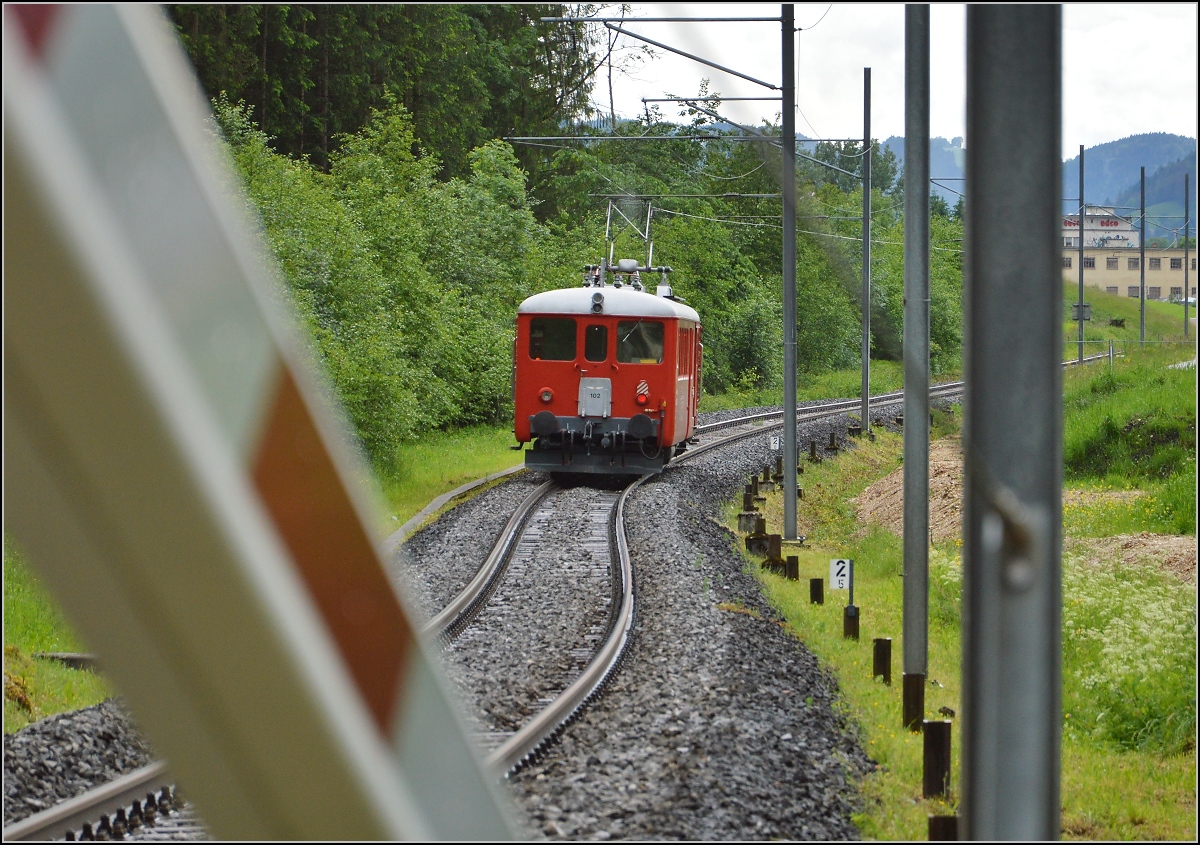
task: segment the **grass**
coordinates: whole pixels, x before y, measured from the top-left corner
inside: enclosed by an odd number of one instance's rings
[[[817,374],[802,374],[799,379],[797,394],[798,401],[838,398],[857,398],[861,396],[861,369],[856,368]],[[734,391],[716,395],[706,393],[701,397],[700,410],[704,412],[763,406],[778,406],[782,400],[781,388]],[[897,361],[871,360],[869,377],[869,388],[872,395],[897,391],[903,388],[903,363]],[[937,381],[951,381],[962,377],[958,371],[937,373]]]
[[[1106,293],[1099,288],[1085,287],[1084,302],[1091,304],[1091,320],[1084,322],[1085,354],[1090,355],[1107,350],[1109,341],[1113,341],[1118,352],[1140,342],[1140,299]],[[1156,343],[1183,343],[1183,308],[1179,304],[1155,301],[1146,301],[1146,341]],[[1071,318],[1071,304],[1078,301],[1078,283],[1063,282],[1063,319],[1064,361],[1077,355],[1078,323]],[[1192,327],[1190,337],[1192,358],[1195,353],[1196,328]],[[1118,327],[1111,324],[1113,320],[1124,321],[1124,327]],[[1198,316],[1193,308],[1188,311],[1191,317]]]
[[[1064,439],[1065,481],[1070,485],[1101,492],[1139,490],[1143,495],[1132,497],[1094,496],[1088,504],[1066,508],[1067,528],[1083,537],[1144,531],[1185,534],[1195,532],[1196,446],[1196,369],[1171,369],[1170,365],[1181,359],[1180,349],[1159,346],[1137,351],[1108,365],[1070,369],[1064,376]]]
[[[1195,704],[1196,628],[1195,587],[1156,572],[1103,569],[1070,557],[1064,559],[1062,818],[1064,839],[1195,839],[1196,831]],[[877,439],[820,464],[806,464],[797,526],[807,547],[784,552],[800,556],[800,581],[794,583],[752,567],[791,628],[839,678],[845,708],[878,768],[861,782],[861,811],[854,817],[865,839],[926,839],[928,815],[955,813],[960,781],[957,722],[952,729],[951,801],[922,798],[922,738],[901,726],[902,545],[900,538],[878,526],[859,526],[851,500],[875,480],[901,465],[902,437],[877,430]],[[930,552],[929,644],[928,677],[939,682],[926,688],[925,713],[932,719],[941,707],[960,713],[961,667],[961,561],[957,542],[935,545]],[[833,592],[822,606],[809,605],[807,579],[827,576],[832,557],[855,560],[855,604],[860,607],[860,641],[841,638],[845,593]],[[1092,384],[1103,384],[1105,368],[1093,366],[1067,379],[1067,437],[1079,437],[1087,422],[1070,408],[1071,397],[1092,391]],[[1146,371],[1162,372],[1164,351],[1160,350],[1125,364],[1134,375],[1115,390],[1097,389],[1096,395],[1141,394]],[[893,685],[872,677],[872,638],[893,639]],[[1177,505],[1163,508],[1160,503],[1116,526],[1173,526]],[[1186,384],[1193,442],[1176,474],[1195,483],[1195,389]],[[1141,473],[1124,484],[1140,493],[1132,502],[1151,500],[1164,483],[1153,473]],[[1098,517],[1085,526],[1077,515],[1064,511],[1065,536],[1095,536],[1106,524]],[[782,524],[782,494],[769,494],[766,515],[770,526]],[[946,413],[934,421],[934,437],[952,432],[958,416]],[[1067,473],[1075,486],[1100,486],[1094,478]],[[731,528],[736,524],[737,503],[730,503],[726,516]],[[1194,534],[1195,494],[1178,511],[1190,511]]]
[[[864,812],[854,818],[865,839],[926,839],[928,815],[954,813],[954,804],[922,797],[922,737],[901,726],[900,674],[895,667],[892,687],[872,677],[872,638],[889,636],[893,641],[893,667],[898,666],[901,652],[902,548],[897,538],[877,526],[860,532],[851,500],[872,481],[900,466],[901,436],[878,430],[876,442],[860,441],[859,448],[842,453],[836,460],[807,465],[800,481],[805,491],[798,516],[798,532],[806,536],[806,548],[789,548],[784,554],[797,554],[800,560],[800,580],[796,582],[758,572],[769,599],[781,612],[798,638],[807,644],[838,677],[847,714],[860,729],[860,737],[878,768],[861,784]],[[934,714],[941,706],[959,711],[959,654],[961,647],[957,621],[933,610],[936,600],[931,600],[928,674],[941,685],[927,688],[926,711]],[[849,558],[855,560],[855,603],[860,609],[860,641],[842,639],[842,623],[846,592],[829,591],[824,605],[809,605],[808,578],[827,578],[831,558]],[[769,526],[782,524],[782,494],[770,494],[766,511]],[[957,742],[952,742],[952,792],[958,792]],[[931,584],[938,568],[931,564]],[[943,550],[940,560],[951,556]]]
[[[468,482],[523,463],[523,453],[511,450],[515,443],[511,428],[478,427],[447,432],[437,432],[420,441],[406,444],[399,449],[393,470],[378,479],[386,501],[393,531],[421,510],[436,497]]]
[[[111,696],[111,691],[101,676],[88,671],[73,670],[54,661],[32,657],[36,652],[73,652],[86,650],[35,576],[27,561],[6,535],[3,554],[4,590],[4,702],[3,731],[7,734],[46,716],[99,703]]]

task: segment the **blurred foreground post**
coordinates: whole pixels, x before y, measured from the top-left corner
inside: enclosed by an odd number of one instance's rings
[[[171,26],[155,6],[4,6],[4,519],[43,577],[219,839],[508,838],[506,819],[378,558],[362,473],[341,433],[345,430],[278,305],[277,282],[206,119],[207,109]]]
[[[1059,837],[1060,807],[1062,368],[1061,283],[1061,8],[1055,5],[976,5],[967,11],[967,188],[964,278],[964,369],[966,392],[963,438],[965,473],[963,639],[963,836],[968,839],[1051,840]],[[1004,221],[1023,220],[1019,233]]]

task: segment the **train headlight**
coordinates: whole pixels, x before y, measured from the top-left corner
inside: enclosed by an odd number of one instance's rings
[[[539,393],[539,398],[543,403],[548,404],[553,400],[554,394],[553,390],[548,387],[543,387]]]
[[[599,313],[603,311],[603,305],[604,297],[601,292],[595,292],[592,296],[592,311],[595,313]]]
[[[635,402],[640,406],[646,406],[648,403],[648,396],[644,394],[637,394]]]

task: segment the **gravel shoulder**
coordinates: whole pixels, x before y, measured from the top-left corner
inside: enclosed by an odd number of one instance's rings
[[[678,466],[641,486],[628,507],[638,609],[632,648],[605,695],[590,705],[539,758],[516,774],[508,786],[527,834],[549,839],[858,839],[850,816],[856,799],[855,780],[872,766],[838,708],[836,683],[801,644],[785,632],[717,515],[750,475],[771,462],[767,434]],[[5,824],[144,765],[153,756],[117,703],[46,719],[5,738]],[[417,618],[428,618],[471,578],[514,509],[543,478],[531,473],[510,478],[448,512],[410,539],[387,566]],[[845,437],[845,419],[805,426],[801,438]],[[546,567],[572,567],[580,562],[560,555],[545,562]],[[487,689],[478,677],[462,688]]]
[[[46,718],[4,737],[4,826],[9,825],[148,764],[154,760],[153,752],[141,737],[132,719],[117,702],[110,700],[95,706]]]

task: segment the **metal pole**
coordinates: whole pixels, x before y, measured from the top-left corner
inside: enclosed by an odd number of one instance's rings
[[[871,219],[871,141],[870,126],[871,104],[871,68],[864,68],[864,148],[862,184],[863,188],[862,257],[862,315],[861,368],[862,372],[861,405],[862,428],[864,432],[870,430],[870,402],[869,383],[870,357],[870,329],[871,277],[870,264],[871,252],[870,241]]]
[[[1054,840],[1060,833],[1061,646],[1062,341],[1060,247],[1061,215],[1061,7],[1057,5],[971,5],[967,6],[967,203],[964,281],[965,471],[963,622],[963,793],[960,805],[967,839]]]
[[[1189,318],[1189,301],[1190,291],[1188,253],[1189,209],[1189,174],[1184,173],[1184,232],[1183,245],[1184,249],[1183,256],[1184,282],[1183,290],[1184,298],[1184,336],[1186,340],[1189,336],[1190,327]]]
[[[796,398],[797,391],[796,350],[797,316],[796,291],[796,244],[795,221],[796,195],[795,166],[795,97],[794,4],[781,4],[782,85],[782,135],[781,176],[783,200],[782,272],[784,323],[783,329],[784,363],[783,406],[784,414],[784,537],[789,540],[797,540],[797,421]]]
[[[1079,157],[1079,189],[1080,215],[1079,219],[1078,288],[1078,363],[1082,365],[1084,358],[1084,228],[1087,207],[1084,197],[1084,145],[1081,143]]]
[[[1140,272],[1140,291],[1139,295],[1140,311],[1140,342],[1144,347],[1145,337],[1145,255],[1147,228],[1145,206],[1145,169],[1143,165],[1140,169],[1140,226],[1141,230],[1140,245],[1140,258],[1139,262]]]
[[[927,669],[929,407],[929,272],[930,214],[929,203],[930,13],[928,4],[906,5],[905,22],[905,145],[904,182],[907,187],[904,199],[904,412],[903,645],[903,675],[904,701],[902,725],[918,729],[924,720],[924,684]]]

